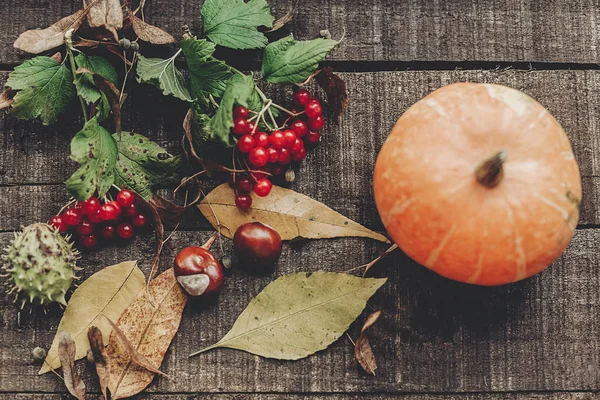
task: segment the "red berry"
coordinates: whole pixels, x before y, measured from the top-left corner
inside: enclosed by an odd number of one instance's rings
[[[97,239],[96,235],[83,235],[85,236],[81,236],[80,241],[82,246],[86,248],[91,248],[96,246],[97,244]]]
[[[237,207],[243,209],[247,209],[251,207],[252,203],[252,198],[249,196],[251,195],[244,194],[236,196],[235,203]]]
[[[133,237],[135,232],[135,231],[132,225],[128,223],[122,223],[117,226],[117,233],[121,238],[125,239],[129,239]]]
[[[305,148],[304,147],[299,150],[299,151],[292,154],[292,160],[295,162],[299,162],[303,160],[306,157],[307,153]]]
[[[293,155],[305,148],[304,143],[301,139],[297,138],[296,139],[294,144],[291,148],[292,155]]]
[[[92,196],[82,204],[82,213],[85,215],[92,215],[96,213],[99,209],[101,205],[100,201],[96,198],[97,197]]]
[[[257,182],[254,186],[254,191],[258,196],[263,197],[267,196],[270,192],[273,186],[271,181],[267,178],[263,178],[258,181]]]
[[[99,210],[92,214],[89,214],[88,217],[89,221],[95,224],[96,224],[100,223],[104,221],[102,217],[99,208]]]
[[[248,122],[247,130],[246,133],[252,135],[256,132],[256,124],[253,122]]]
[[[244,118],[238,118],[234,120],[234,125],[232,129],[233,133],[237,135],[242,135],[246,133],[247,133],[248,127],[248,121]]]
[[[257,147],[261,147],[268,148],[270,144],[270,140],[268,134],[264,132],[259,132],[254,135],[254,139]]]
[[[279,161],[280,163],[285,165],[290,164],[291,160],[291,152],[288,148],[284,148],[280,150],[279,159]]]
[[[123,211],[122,211],[125,216],[130,218],[134,217],[139,214],[139,209],[136,204],[132,204],[132,205],[128,207],[123,209]]]
[[[249,155],[249,159],[251,163],[255,166],[260,167],[266,165],[268,161],[269,157],[266,149],[262,147],[255,147],[250,151]]]
[[[305,138],[305,139],[308,144],[315,145],[319,143],[321,136],[319,132],[311,131],[309,131],[309,132]]]
[[[290,124],[290,129],[295,132],[298,137],[302,137],[306,135],[308,131],[308,127],[305,121],[301,120],[295,120]]]
[[[311,99],[305,107],[305,112],[307,116],[309,119],[313,119],[322,114],[322,107],[318,99]]]
[[[120,215],[123,209],[123,208],[118,202],[114,201],[111,201],[107,204],[112,204],[117,210],[117,218]]]
[[[248,134],[244,134],[238,141],[237,146],[239,150],[243,153],[247,153],[251,151],[255,146],[255,140],[252,136]]]
[[[129,207],[134,204],[135,200],[135,195],[133,191],[126,189],[121,189],[117,195],[116,201],[118,205],[124,208]]]
[[[324,124],[324,119],[322,115],[316,116],[318,117],[308,119],[308,126],[311,131],[317,131],[323,128]]]
[[[84,219],[76,228],[76,229],[79,234],[83,236],[87,235],[91,235],[94,233],[95,227],[93,223],[86,219]]]
[[[102,229],[101,234],[103,238],[109,240],[114,238],[116,234],[116,229],[114,225],[107,225]]]
[[[281,131],[273,131],[271,134],[270,138],[271,146],[275,149],[280,149],[284,147],[285,140],[284,133]]]
[[[69,208],[62,216],[62,218],[65,224],[71,226],[75,226],[80,224],[82,220],[82,214],[80,210],[73,208]]]
[[[64,232],[68,230],[69,226],[66,224],[61,216],[55,216],[51,218],[50,223],[50,224],[60,232]]]
[[[252,190],[253,186],[253,184],[249,177],[245,176],[241,177],[236,180],[236,187],[238,191],[244,193],[248,193]]]
[[[285,172],[287,168],[286,166],[279,164],[274,164],[272,167],[272,174],[276,176],[283,175]]]
[[[132,218],[131,222],[134,227],[141,228],[145,226],[147,221],[145,215],[141,214],[139,214]]]
[[[268,156],[269,158],[269,162],[272,163],[278,162],[279,158],[279,154],[278,150],[275,149],[271,147],[267,149]]]
[[[249,115],[249,111],[246,107],[240,106],[236,106],[233,110],[233,118],[236,119],[240,118],[245,119],[247,119]]]
[[[300,89],[296,91],[295,91],[292,96],[294,104],[298,105],[299,106],[306,106],[309,101],[310,101],[311,97],[310,93],[306,90],[304,89]]]
[[[296,133],[292,130],[288,130],[284,131],[284,147],[290,149],[294,144],[297,137]]]
[[[117,203],[114,203],[114,205],[112,201],[101,206],[99,213],[100,218],[104,221],[108,221],[116,219],[119,215],[119,210],[115,204]]]

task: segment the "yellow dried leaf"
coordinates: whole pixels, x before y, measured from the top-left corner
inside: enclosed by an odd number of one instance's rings
[[[172,268],[152,280],[148,286],[148,291],[141,291],[119,318],[117,324],[126,339],[145,360],[152,365],[159,368],[170,344],[179,327],[183,310],[187,301],[187,296],[183,291],[177,281]],[[109,381],[109,388],[112,399],[119,399],[135,395],[141,391],[153,380],[155,373],[134,363],[130,354],[119,339],[114,330],[110,336],[107,352],[111,370],[111,377]]]
[[[363,310],[369,298],[385,283],[387,279],[359,278],[345,273],[317,272],[310,274],[304,272],[284,275],[268,285],[259,295],[254,298],[238,318],[229,332],[217,343],[192,354],[195,355],[219,347],[231,348],[270,358],[293,360],[302,358],[324,349],[340,337]]]
[[[88,329],[93,325],[99,327],[105,335],[111,334],[111,326],[104,316],[115,319],[119,316],[132,300],[145,286],[145,277],[134,261],[128,261],[119,264],[107,267],[94,274],[79,286],[70,298],[68,305],[58,327],[57,332],[65,331],[72,336],[77,348],[75,359],[80,359],[86,356],[90,348],[87,335]],[[52,369],[56,369],[61,366],[58,354],[58,334],[54,340],[39,374],[44,374]]]
[[[366,237],[389,243],[386,237],[363,226],[347,218],[323,204],[309,197],[291,190],[274,185],[268,197],[260,197],[252,194],[252,208],[248,210],[240,210],[235,204],[235,197],[233,189],[226,183],[212,190],[198,206],[200,210],[210,223],[217,229],[215,214],[221,224],[226,226],[231,230],[221,229],[222,233],[231,239],[239,226],[245,223],[253,221],[260,221],[273,227],[280,235],[283,240],[289,240],[299,237],[314,239],[341,237]]]
[[[116,30],[123,27],[123,13],[120,1],[118,0],[92,0],[89,5],[88,21],[89,27],[99,27],[103,26],[114,35],[116,40],[119,39]]]
[[[44,29],[36,29],[25,31],[18,37],[13,46],[18,49],[31,53],[36,54],[55,48],[63,44],[65,32],[71,29],[77,30],[83,21],[84,10],[80,10],[73,14],[63,18],[52,25]]]
[[[175,38],[171,35],[165,31],[153,25],[147,23],[143,21],[139,18],[134,15],[131,20],[133,29],[137,36],[142,40],[150,43],[159,45],[173,43],[175,42]]]

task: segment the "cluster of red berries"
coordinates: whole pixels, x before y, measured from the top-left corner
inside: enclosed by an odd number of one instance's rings
[[[135,202],[135,196],[133,192],[123,188],[116,196],[116,200],[107,202],[103,205],[96,197],[92,196],[87,200],[78,202],[73,206],[62,213],[51,218],[50,224],[61,232],[74,231],[77,235],[78,240],[82,247],[87,248],[95,247],[98,243],[99,238],[109,240],[117,238],[130,239],[134,236],[136,228],[143,228],[147,223],[147,217],[141,213]]]
[[[249,110],[242,106],[236,106],[233,111],[234,123],[232,133],[238,136],[237,149],[246,155],[251,167],[254,171],[270,172],[274,176],[280,176],[284,174],[291,163],[300,163],[307,155],[306,146],[319,144],[321,136],[319,132],[324,126],[323,108],[319,100],[311,96],[310,92],[304,89],[296,89],[292,97],[295,106],[290,110],[297,117],[288,118],[284,125],[288,128],[284,130],[273,130],[270,134],[258,130],[255,123],[248,120]],[[248,194],[252,191],[260,197],[268,196],[273,186],[270,179],[262,174],[253,173],[234,178],[236,193],[236,205],[243,209],[251,207],[252,199]]]

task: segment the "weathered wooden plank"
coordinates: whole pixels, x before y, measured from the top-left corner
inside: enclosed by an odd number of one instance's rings
[[[307,160],[300,165],[296,181],[291,187],[322,201],[350,217],[374,229],[381,229],[372,198],[372,170],[379,150],[398,116],[413,103],[433,90],[449,83],[459,81],[473,81],[505,84],[522,90],[536,98],[554,114],[568,133],[583,176],[583,199],[581,223],[587,225],[600,223],[600,159],[596,150],[599,146],[600,106],[600,71],[528,71],[417,71],[366,73],[344,73],[350,92],[351,101],[339,124],[329,121],[323,131],[323,142],[315,149],[310,151]],[[41,127],[38,123],[18,121],[8,115],[0,115],[0,185],[21,184],[56,184],[65,181],[75,169],[75,165],[68,157],[70,140],[80,123],[73,115],[50,127]],[[178,153],[180,148],[181,124],[186,107],[180,102],[160,96],[153,88],[134,86],[123,122],[124,129],[132,129],[146,134],[174,153]],[[26,208],[25,215],[48,218],[49,214],[58,210],[58,204],[39,211],[47,199],[62,202],[66,193],[59,187],[45,187],[58,192],[50,194],[44,193],[42,188],[27,188],[41,198]],[[280,89],[272,95],[284,103],[289,102],[289,89]],[[0,190],[24,199],[30,192],[4,188]],[[36,219],[22,221],[12,216],[6,223],[9,229]],[[75,106],[72,113],[77,113],[79,109]]]
[[[599,61],[597,22],[600,18],[600,10],[594,0],[547,0],[542,2],[534,0],[459,0],[449,1],[391,0],[359,1],[329,0],[325,2],[313,1],[299,1],[297,15],[294,21],[275,37],[291,31],[300,39],[315,38],[321,29],[329,29],[336,38],[346,32],[345,39],[330,59],[348,61],[409,61],[413,60],[434,61],[517,61],[595,63]],[[0,63],[7,64],[20,63],[29,56],[12,48],[12,44],[20,33],[28,29],[45,27],[62,17],[76,11],[80,7],[81,1],[67,0],[48,2],[41,0],[10,1],[3,5],[4,23],[0,25]],[[183,25],[188,24],[193,32],[200,33],[202,28],[200,9],[202,1],[184,0],[166,2],[155,0],[146,2],[145,15],[148,21],[179,37]],[[293,0],[272,0],[271,3],[275,17],[285,15]]]
[[[589,392],[567,392],[531,393],[497,393],[463,394],[459,393],[445,394],[329,394],[239,394],[235,393],[217,394],[142,394],[134,398],[141,400],[209,400],[309,400],[390,400],[394,399],[405,400],[442,400],[450,398],[461,400],[518,400],[522,399],[535,400],[590,400],[597,399],[597,395]],[[0,394],[0,400],[59,400],[68,399],[67,394]],[[103,396],[97,394],[88,396],[88,400],[101,400]]]
[[[294,362],[270,360],[231,350],[216,350],[190,359],[186,356],[192,351],[216,341],[223,336],[246,305],[272,278],[248,276],[238,269],[228,278],[218,303],[202,308],[190,306],[186,309],[181,328],[165,358],[163,369],[178,380],[175,384],[159,378],[148,389],[154,393],[236,392],[302,393],[355,392],[399,393],[404,392],[445,393],[449,392],[594,390],[600,387],[600,320],[596,317],[600,312],[599,276],[596,269],[600,259],[596,244],[600,239],[600,229],[577,230],[567,251],[549,270],[531,279],[508,286],[492,288],[469,286],[444,279],[414,263],[401,253],[395,253],[372,270],[376,276],[389,276],[389,281],[370,302],[371,308],[383,310],[383,318],[371,329],[372,341],[379,366],[376,377],[366,377],[357,367],[349,340],[345,336],[328,349],[306,359]],[[50,345],[61,311],[52,308],[47,315],[42,312],[22,313],[20,328],[17,323],[17,309],[4,295],[0,296],[0,392],[43,391],[63,391],[60,381],[53,375],[36,376],[39,367],[29,358],[32,347]],[[333,239],[286,245],[275,275],[301,271],[343,271],[366,262],[385,250],[384,244],[358,239]],[[129,245],[108,247],[86,254],[81,261],[85,277],[105,266],[129,258],[138,259],[147,273],[154,245],[150,234]],[[210,233],[179,232],[166,244],[161,265],[166,269],[180,247],[203,242]],[[91,390],[97,390],[89,368],[81,361],[80,366]],[[11,235],[0,233],[0,245],[4,245]],[[351,327],[349,334],[355,338],[359,327]],[[226,252],[231,250],[231,242],[225,240]]]

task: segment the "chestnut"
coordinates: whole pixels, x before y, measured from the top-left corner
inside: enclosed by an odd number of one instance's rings
[[[257,222],[250,222],[240,226],[236,231],[234,235],[234,251],[240,263],[252,273],[259,273],[264,272],[275,264],[280,256],[282,251],[282,243],[280,235],[270,226]]]
[[[184,290],[191,296],[201,296],[218,295],[222,288],[224,280],[223,270],[218,260],[210,250],[209,250],[216,236],[214,236],[201,247],[197,247],[193,246],[182,249],[175,258],[174,265],[174,272],[177,280]]]

